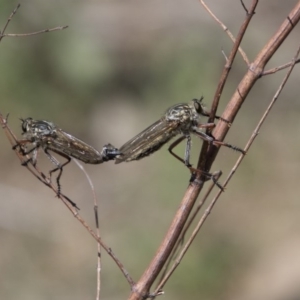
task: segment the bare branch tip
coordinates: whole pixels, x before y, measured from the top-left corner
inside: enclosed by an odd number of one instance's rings
[[[9,114],[8,112],[6,116],[5,119],[1,113],[0,113],[2,120],[2,128],[6,128],[7,126]]]
[[[227,63],[228,61],[228,57],[226,55],[224,50],[222,49],[221,51],[226,61]]]
[[[19,3],[13,11],[11,15],[11,18],[15,13],[16,15],[17,10],[20,8],[21,4]]]

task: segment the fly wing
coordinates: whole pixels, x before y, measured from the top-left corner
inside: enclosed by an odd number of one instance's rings
[[[134,160],[138,160],[153,153],[159,149],[173,137],[179,133],[178,126],[181,124],[177,121],[166,121],[164,117],[151,125],[122,146],[119,150],[122,154],[116,158],[116,164],[126,161],[127,162]]]
[[[96,149],[71,135],[65,132],[60,129],[56,129],[56,138],[47,139],[47,148],[54,151],[61,152],[67,155],[75,158],[87,163],[93,164],[97,164],[103,162],[102,156]]]

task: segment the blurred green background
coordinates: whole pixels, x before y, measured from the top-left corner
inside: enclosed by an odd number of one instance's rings
[[[46,1],[29,0],[22,2],[6,33],[25,33],[69,24],[69,29],[25,38],[4,38],[0,45],[0,62],[2,78],[0,82],[1,100],[0,110],[3,114],[10,113],[9,125],[20,135],[20,118],[30,117],[52,121],[68,132],[100,149],[107,142],[120,146],[160,117],[169,106],[203,96],[209,108],[224,62],[223,51],[228,54],[231,47],[230,40],[217,24],[210,18],[197,1],[170,0],[134,1]],[[165,299],[279,299],[300,299],[300,258],[299,143],[299,67],[297,67],[253,146],[183,261],[165,288]],[[42,185],[21,166],[3,132],[0,138],[0,194],[0,299],[94,299],[96,287],[96,243],[48,188]],[[164,149],[139,162],[117,165],[111,163],[85,166],[93,180],[100,203],[100,221],[102,238],[110,246],[135,280],[139,278],[162,240],[188,184],[189,172]],[[283,77],[284,71],[274,75],[262,78],[251,92],[226,138],[228,142],[243,148]],[[251,60],[274,33],[297,1],[261,1],[242,45]],[[94,224],[91,192],[84,176],[74,163],[65,167],[62,181],[63,191],[82,208],[80,212],[90,224]],[[128,285],[110,258],[103,251],[102,260],[102,299],[125,299],[129,293]],[[235,35],[245,14],[238,0],[211,1],[210,6]],[[296,28],[267,67],[273,67],[286,63],[294,56],[299,42],[299,28]],[[238,55],[223,95],[219,111],[222,111],[247,68]],[[233,151],[222,149],[212,169],[228,173],[239,155]],[[0,25],[1,29],[17,2],[0,0]],[[193,162],[195,163],[202,142],[193,137]],[[41,157],[40,164],[46,170],[50,167],[46,158]],[[183,155],[183,145],[175,151]]]

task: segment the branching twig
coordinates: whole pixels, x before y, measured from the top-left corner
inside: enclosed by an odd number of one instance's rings
[[[215,14],[214,14],[203,0],[199,0],[202,5],[205,9],[211,16],[222,28],[228,35],[233,42],[234,44],[236,41],[236,40],[233,35],[229,30],[227,26],[225,26],[225,25],[222,21],[217,18]],[[239,51],[243,59],[247,65],[248,67],[250,63],[248,58],[246,54],[241,47],[238,47],[238,51]]]
[[[289,67],[294,63],[296,64],[300,62],[300,59],[298,59],[294,62],[290,62],[281,66],[273,68],[263,72],[261,75],[262,76],[264,76],[276,73],[276,72],[280,71]]]
[[[141,299],[141,295],[147,295],[150,287],[156,278],[170,254],[184,226],[205,181],[205,178],[200,178],[197,174],[197,179],[190,183],[169,229],[161,245],[149,266],[135,287],[135,291],[131,295],[130,299]],[[228,58],[228,61],[225,66],[216,92],[211,113],[208,122],[209,124],[213,121],[221,94],[232,64],[246,29],[251,19],[252,14],[249,14],[242,25],[235,43],[231,52]],[[258,1],[254,1],[249,12],[254,12],[257,2]],[[201,167],[202,161],[198,163],[198,169],[203,170]],[[226,124],[227,127],[229,123],[220,122]],[[207,143],[202,143],[206,146]],[[225,119],[230,121],[229,119],[225,118]],[[212,121],[210,119],[213,118]]]
[[[16,8],[13,11],[9,17],[5,25],[4,26],[3,30],[0,33],[0,43],[2,39],[3,39],[6,28],[7,30],[8,25],[12,19],[14,15],[15,15],[17,11],[20,6],[20,4],[18,4]]]
[[[98,203],[96,194],[94,186],[92,181],[89,175],[85,169],[82,165],[78,160],[73,158],[74,161],[77,165],[82,171],[85,175],[88,181],[91,188],[93,198],[94,202],[94,212],[95,222],[97,237],[100,238],[100,231],[98,213]],[[98,241],[97,246],[97,281],[96,296],[96,300],[100,300],[101,282],[101,245]]]
[[[30,33],[18,34],[5,34],[5,32],[9,24],[13,17],[16,13],[20,6],[20,4],[18,4],[9,17],[5,25],[4,26],[2,31],[0,31],[0,42],[5,37],[26,37],[40,34],[45,33],[61,30],[68,28],[68,26],[61,26],[49,29],[46,29],[35,32]]]
[[[149,290],[168,258],[176,242],[194,204],[204,184],[204,178],[196,176],[196,179],[189,185],[166,235],[150,264],[134,287],[129,298],[131,300],[139,300],[149,296]],[[221,117],[226,120],[232,123],[238,111],[249,92],[259,78],[265,66],[277,50],[293,29],[300,19],[300,2],[297,3],[279,29],[261,51],[250,65],[249,69],[241,81]],[[256,8],[258,0],[253,0],[244,22],[239,31],[237,38],[221,76],[215,95],[212,110],[210,117],[213,118],[234,58],[235,58],[239,46]],[[204,142],[202,149],[198,165],[199,170],[209,171],[214,160],[218,152],[218,148],[214,146],[210,146],[207,153],[207,146]],[[219,140],[223,140],[229,128],[227,123],[219,121],[212,133],[215,139]],[[207,210],[206,212],[207,216],[211,210]]]
[[[244,0],[240,0],[241,4],[245,11],[247,15],[248,13],[249,15],[249,12],[246,6],[243,1]]]
[[[179,264],[216,203],[222,192],[221,190],[217,193],[197,224],[188,240],[177,257],[175,262],[160,281],[154,293],[149,295],[149,290],[164,266],[168,267],[172,257],[183,241],[186,233],[202,206],[213,186],[200,202],[193,215],[189,217],[195,202],[203,186],[205,179],[198,175],[189,185],[181,202],[178,210],[162,243],[152,261],[138,282],[135,283],[111,249],[101,240],[98,222],[98,206],[96,202],[94,208],[97,232],[96,234],[81,216],[68,197],[58,192],[56,187],[51,183],[51,179],[38,169],[37,164],[32,164],[29,157],[16,150],[15,151],[21,162],[26,163],[26,168],[40,181],[55,192],[75,217],[86,229],[98,243],[98,266],[97,295],[99,299],[100,287],[100,245],[110,255],[126,278],[131,288],[130,300],[140,300],[149,297],[153,298],[163,293],[161,290]],[[204,0],[199,0],[201,4],[230,37],[234,44],[228,57],[225,56],[226,62],[216,90],[211,111],[208,122],[213,122],[222,92],[238,50],[249,68],[234,93],[223,114],[222,119],[232,123],[247,95],[258,79],[286,68],[290,68],[282,83],[246,145],[245,150],[247,151],[257,136],[258,132],[287,81],[296,63],[300,62],[299,58],[300,46],[293,61],[288,64],[274,68],[264,72],[265,66],[298,22],[300,18],[300,1],[294,8],[275,34],[260,52],[251,64],[246,54],[241,48],[240,45],[249,24],[255,12],[259,0],[253,0],[249,10],[241,0],[242,5],[247,14],[236,38],[232,34],[207,6]],[[209,171],[218,152],[218,148],[205,142],[204,141],[197,167],[202,170]],[[5,37],[25,37],[67,28],[67,26],[53,28],[25,34],[5,34],[8,25],[20,6],[20,3],[9,17],[0,35],[0,42]],[[228,123],[220,121],[213,131],[214,139],[223,140],[229,130]],[[0,114],[0,122],[11,144],[15,145],[17,139],[7,124],[7,119]],[[222,186],[226,186],[245,156],[241,154]]]
[[[250,65],[250,67],[240,82],[232,97],[224,111],[221,117],[231,122],[232,123],[248,94],[258,79],[260,78],[265,66],[299,21],[300,17],[300,2],[298,2],[284,21],[278,30],[274,35],[258,54],[254,61]],[[204,167],[205,170],[209,170],[218,152],[218,147],[210,147],[208,153],[202,150],[201,153],[200,161],[206,161]],[[229,129],[227,124],[222,124],[225,122],[218,122],[213,132],[214,137],[219,140],[223,140]],[[216,97],[218,94],[216,91]]]
[[[213,199],[203,215],[196,226],[187,242],[178,256],[175,262],[172,266],[169,271],[160,282],[157,287],[155,291],[160,291],[180,263],[196,236],[200,230],[205,221],[211,212],[218,199],[222,193],[221,189]],[[245,147],[245,149],[247,152],[257,136],[259,131],[275,103],[279,96],[292,72],[295,65],[300,52],[300,45],[296,54],[290,64],[290,68],[270,103],[258,124],[252,134]],[[245,156],[241,154],[240,156],[226,179],[222,186],[226,187],[226,186],[236,171]],[[203,203],[208,195],[208,192],[204,198],[199,204],[195,212],[189,221],[189,225],[191,222],[202,207]],[[185,226],[187,227],[182,234],[182,239],[185,233],[189,226]],[[210,193],[211,190],[207,191]]]
[[[15,152],[22,164],[40,181],[48,187],[53,190],[57,197],[61,199],[62,201],[72,213],[76,218],[86,229],[98,243],[98,268],[97,275],[98,273],[97,288],[97,299],[99,299],[100,287],[100,271],[101,267],[100,262],[100,244],[105,250],[112,258],[118,266],[132,288],[134,282],[128,273],[125,269],[123,265],[118,259],[110,248],[101,240],[100,233],[98,224],[98,213],[97,206],[98,208],[96,201],[94,206],[95,216],[96,222],[97,234],[93,231],[87,223],[81,218],[79,214],[75,203],[71,201],[68,197],[58,191],[56,187],[52,184],[51,179],[44,174],[38,167],[37,165],[32,163],[32,159],[27,155],[23,154],[15,148]],[[54,31],[66,29],[68,26],[57,27],[49,29],[45,29],[40,31],[30,33],[20,34],[4,34],[10,22],[20,6],[19,3],[9,17],[0,34],[0,42],[5,37],[26,37]],[[6,135],[12,146],[16,144],[18,140],[7,124],[7,117],[5,118],[0,112],[0,123],[5,132]],[[83,170],[87,177],[94,193],[94,189],[91,181],[87,173]],[[95,200],[95,194],[94,197]]]
[[[72,202],[70,199],[61,193],[59,193],[56,187],[52,184],[50,179],[46,175],[41,172],[37,166],[30,163],[30,159],[26,155],[26,160],[24,160],[24,156],[16,149],[14,150],[21,162],[29,162],[23,165],[40,181],[48,187],[53,190],[57,197],[63,201],[63,202],[72,213],[76,219],[80,222],[91,235],[105,250],[112,258],[118,266],[121,271],[127,280],[131,287],[134,285],[134,281],[126,270],[123,265],[116,256],[110,247],[107,246],[102,240],[91,228],[88,224],[79,214],[77,209],[71,204]],[[0,112],[0,123],[5,132],[6,135],[12,146],[16,144],[18,140],[11,130],[7,124],[7,117],[5,118]]]
[[[213,181],[205,194],[201,199],[198,204],[193,213],[186,223],[184,228],[180,235],[165,266],[164,271],[161,275],[161,278],[155,290],[154,294],[161,290],[171,275],[170,271],[166,276],[167,271],[179,248],[183,243],[187,232],[190,227],[198,214],[205,203],[208,197],[212,191],[215,186],[215,184]],[[221,170],[214,178],[218,181],[220,177],[222,174]]]
[[[228,59],[223,69],[214,97],[211,110],[210,116],[207,122],[214,122],[214,119],[224,87],[226,82],[229,75],[230,70],[237,53],[239,47],[250,22],[255,12],[256,7],[258,3],[258,0],[253,0],[250,8],[243,23],[240,28],[231,51],[228,57]],[[198,168],[202,168],[205,160],[204,157],[206,153],[207,143],[203,143],[203,145],[198,165]],[[234,120],[225,119],[231,123]]]
[[[284,87],[292,72],[294,67],[297,63],[300,51],[300,45],[295,56],[290,64],[290,68],[287,73],[275,94],[266,110],[253,132],[245,147],[245,150],[248,151],[248,150],[254,141],[257,136],[259,132],[259,131],[271,110],[279,96]],[[236,162],[225,181],[224,180],[223,186],[226,187],[226,186],[236,171],[245,156],[241,155]],[[220,191],[215,197],[212,202],[213,206],[218,199],[221,194]]]

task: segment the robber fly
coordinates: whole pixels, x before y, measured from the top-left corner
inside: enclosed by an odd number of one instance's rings
[[[113,159],[121,153],[116,148],[110,144],[104,146],[101,152],[99,152],[91,146],[57,127],[54,123],[42,120],[34,120],[30,118],[25,119],[21,119],[22,123],[22,131],[23,139],[17,141],[17,143],[14,147],[15,150],[19,146],[21,154],[26,155],[32,153],[32,157],[23,164],[27,164],[30,160],[34,167],[37,163],[38,150],[42,148],[44,152],[50,160],[56,167],[49,172],[51,177],[52,173],[59,171],[59,173],[56,179],[58,188],[58,195],[60,192],[60,180],[64,166],[66,166],[71,160],[71,156],[86,163],[93,164],[99,164]],[[67,161],[61,164],[49,151],[51,151],[65,158]]]
[[[225,142],[214,139],[213,137],[200,130],[204,128],[211,128],[216,125],[213,123],[200,124],[200,115],[208,116],[209,114],[204,108],[201,97],[200,101],[195,98],[191,104],[177,104],[169,108],[165,113],[163,117],[151,125],[119,148],[121,154],[116,157],[115,163],[128,162],[141,159],[155,152],[177,135],[182,135],[169,146],[169,152],[192,170],[191,166],[189,162],[191,146],[191,133],[196,135],[205,141],[209,142],[210,144],[224,146],[240,152],[244,154],[244,150]],[[184,159],[181,158],[172,151],[175,146],[185,139],[187,139]],[[228,123],[228,122],[220,117],[216,116],[216,118],[220,119]]]

